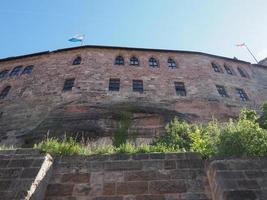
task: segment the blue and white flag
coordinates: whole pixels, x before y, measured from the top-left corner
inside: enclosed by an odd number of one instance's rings
[[[69,39],[68,41],[73,42],[83,42],[83,41],[85,37],[85,35],[75,35],[75,36]]]

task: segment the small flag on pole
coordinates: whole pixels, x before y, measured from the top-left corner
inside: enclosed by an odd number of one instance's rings
[[[82,45],[85,37],[85,35],[76,35],[74,36],[67,41],[74,42],[81,42]]]
[[[243,47],[247,45],[244,43],[240,44],[236,44],[237,47]]]

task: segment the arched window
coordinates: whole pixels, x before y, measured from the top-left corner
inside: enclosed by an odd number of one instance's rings
[[[124,65],[124,58],[121,56],[117,56],[115,60],[115,65]]]
[[[4,70],[0,72],[0,79],[3,78],[5,78],[8,74],[9,71],[8,70]]]
[[[171,58],[169,58],[168,61],[168,66],[171,68],[176,68],[177,66],[175,60]]]
[[[159,67],[158,62],[154,57],[151,57],[149,60],[149,66],[155,68],[155,67]]]
[[[247,78],[248,78],[248,76],[247,72],[243,69],[242,70],[239,66],[237,69],[242,77]]]
[[[214,71],[218,73],[223,73],[223,71],[220,65],[216,63],[212,62],[211,64]]]
[[[130,65],[138,66],[139,65],[139,61],[137,57],[134,56],[130,58]]]
[[[80,65],[82,60],[83,59],[79,56],[77,56],[73,61],[73,65]]]
[[[4,99],[8,94],[11,88],[11,86],[7,86],[1,91],[0,95],[0,99]]]
[[[31,74],[33,69],[33,65],[32,65],[25,67],[21,74]]]
[[[9,75],[10,77],[17,76],[18,76],[22,68],[22,66],[18,66],[14,68]]]

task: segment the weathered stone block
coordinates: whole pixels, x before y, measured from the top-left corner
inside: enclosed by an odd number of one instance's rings
[[[89,183],[90,181],[90,174],[88,173],[74,173],[70,174],[63,174],[63,176],[61,178],[61,182],[66,183],[70,182],[73,183]]]
[[[115,195],[116,193],[116,184],[114,183],[104,183],[103,188],[103,194],[106,195]]]
[[[117,162],[113,161],[115,162],[105,162],[104,167],[105,170],[110,170],[108,171],[112,170],[116,171],[125,170],[138,170],[142,169],[142,163],[137,161],[115,161]]]
[[[148,183],[146,182],[119,182],[121,183],[117,183],[117,190],[116,188],[117,194],[121,195],[126,194],[147,194],[148,192]]]
[[[181,180],[170,180],[166,181],[151,181],[149,184],[149,192],[152,194],[157,194],[174,193],[185,193],[187,191],[187,187],[185,181]]]
[[[74,185],[75,184],[49,184],[47,188],[46,195],[47,197],[52,196],[56,196],[54,197],[60,196],[58,197],[63,196],[71,196],[73,191]]]

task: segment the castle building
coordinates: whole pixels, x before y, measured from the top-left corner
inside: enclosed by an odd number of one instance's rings
[[[82,134],[89,138],[110,136],[119,124],[121,113],[130,112],[132,121],[130,130],[142,138],[151,137],[164,132],[164,125],[176,116],[191,122],[207,122],[214,117],[220,120],[224,120],[237,117],[241,108],[246,107],[255,109],[259,111],[260,106],[267,98],[267,69],[266,60],[256,64],[234,59],[198,52],[155,49],[128,48],[120,47],[95,46],[83,46],[14,57],[0,59],[0,143],[9,144],[29,144],[44,137],[48,133],[54,135],[59,135],[73,133]]]

